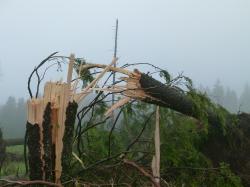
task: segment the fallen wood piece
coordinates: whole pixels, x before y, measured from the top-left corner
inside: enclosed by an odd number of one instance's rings
[[[126,75],[131,76],[133,73],[130,71],[123,68],[115,67],[111,66],[108,71],[118,72]],[[87,64],[83,65],[82,70],[83,71],[86,69],[98,68],[102,68],[103,69],[107,67],[109,65],[99,64],[85,63]]]
[[[155,151],[155,155],[153,156],[152,163],[152,172],[156,182],[160,185],[160,121],[159,106],[157,106],[156,111],[156,116],[155,131],[154,135]]]
[[[159,183],[157,183],[155,179],[151,174],[146,171],[141,167],[134,162],[132,161],[126,160],[128,159],[123,159],[123,161],[124,163],[133,167],[136,169],[151,181],[155,187],[160,187]]]
[[[80,98],[76,98],[76,100],[78,103],[86,97],[89,90],[90,89],[95,86],[99,79],[103,77],[105,73],[111,69],[113,64],[115,64],[118,59],[119,58],[114,58],[111,63],[111,65],[110,63],[107,67],[106,65],[104,69],[87,87],[86,87],[83,92],[79,97]],[[82,70],[87,69],[85,64],[82,68]]]
[[[15,185],[22,186],[36,186],[45,185],[49,187],[50,186],[59,187],[63,187],[62,185],[53,183],[51,182],[49,182],[41,180],[25,181],[16,181],[4,179],[0,179],[0,181],[6,183],[2,185],[5,186],[17,186]]]
[[[146,74],[142,73],[137,70],[133,72],[127,70],[123,68],[110,67],[110,71],[118,72],[122,74],[129,76],[121,78],[127,82],[126,89],[122,91],[123,95],[149,103],[154,104],[172,109],[176,111],[195,118],[201,120],[205,117],[200,115],[198,111],[197,113],[197,108],[199,111],[199,106],[192,99],[191,93],[186,93],[182,90],[172,86],[166,85]],[[209,123],[214,125],[221,124],[221,120],[219,115],[217,111],[213,111],[214,104],[211,104],[211,107],[209,106],[201,112],[205,114],[207,119]],[[96,64],[85,64],[82,69],[100,68],[104,69],[108,65]],[[230,116],[229,112],[224,112],[226,113]]]
[[[111,115],[114,110],[128,103],[129,101],[130,103],[131,98],[127,97],[124,97],[124,98],[120,100],[113,105],[106,111],[105,115],[106,117]]]

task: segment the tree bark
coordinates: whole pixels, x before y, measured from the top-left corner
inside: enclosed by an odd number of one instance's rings
[[[30,175],[29,173],[30,180],[43,180],[42,162],[41,158],[41,154],[40,135],[40,131],[39,126],[38,124],[34,124],[34,125],[27,122],[27,126],[26,124],[28,134],[28,138],[27,143],[29,150],[28,156],[29,160],[29,161]]]
[[[66,112],[65,129],[63,139],[63,146],[61,162],[62,164],[62,171],[61,180],[62,182],[66,181],[70,179],[71,164],[72,158],[73,145],[74,127],[76,116],[78,105],[74,100],[73,102],[69,102],[68,106],[67,107]]]

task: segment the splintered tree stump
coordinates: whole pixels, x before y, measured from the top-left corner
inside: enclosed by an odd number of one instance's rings
[[[41,154],[40,135],[40,129],[38,124],[32,124],[28,122],[27,123],[26,125],[28,137],[27,139],[27,143],[29,151],[28,155],[30,172],[29,174],[30,180],[43,180],[43,174]]]
[[[67,82],[47,82],[44,87],[44,93],[43,97],[38,97],[39,88],[37,87],[36,97],[34,98],[30,88],[31,79],[33,75],[38,69],[40,67],[56,53],[54,53],[41,62],[38,66],[31,74],[28,81],[28,87],[31,98],[27,103],[28,112],[27,127],[27,134],[28,140],[27,140],[29,152],[30,180],[44,180],[53,182],[60,184],[61,175],[63,171],[61,170],[67,170],[65,173],[69,171],[70,162],[71,160],[73,137],[74,124],[78,105],[73,100],[72,88],[71,86],[74,63],[75,63],[75,58],[73,54],[71,54],[68,68]]]
[[[74,100],[73,102],[69,102],[68,106],[66,110],[65,130],[64,132],[63,141],[62,159],[61,164],[62,162],[62,170],[61,181],[65,181],[69,179],[70,173],[70,169],[72,157],[72,147],[73,143],[74,127],[76,116],[78,105]]]
[[[30,178],[32,180],[38,179],[32,176],[37,174],[38,172],[40,177],[39,179],[53,182],[60,184],[60,179],[62,170],[61,161],[61,155],[63,147],[63,143],[62,138],[63,138],[65,125],[64,124],[66,116],[66,108],[68,103],[69,85],[65,83],[55,83],[49,82],[45,84],[44,97],[40,98],[34,98],[28,101],[28,123],[32,125],[27,125],[29,154]],[[40,160],[35,164],[39,164],[39,169],[34,163],[33,156]],[[32,142],[36,140],[36,149],[34,149]],[[35,128],[36,135],[32,135]],[[33,169],[34,166],[39,172]],[[39,148],[39,151],[35,150]]]

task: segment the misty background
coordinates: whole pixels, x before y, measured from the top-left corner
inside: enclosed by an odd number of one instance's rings
[[[142,62],[149,62],[169,71],[173,76],[183,72],[193,80],[197,88],[207,93],[212,100],[224,106],[232,112],[244,111],[250,113],[250,78],[249,74],[250,66],[250,4],[249,0],[174,0],[128,0],[124,1],[108,0],[103,1],[93,0],[74,0],[70,1],[62,0],[51,1],[47,0],[40,1],[24,0],[0,0],[0,7],[0,117],[0,125],[3,129],[5,137],[22,137],[26,118],[26,110],[25,101],[28,97],[27,86],[27,79],[30,73],[39,62],[54,51],[59,51],[61,55],[67,56],[72,52],[78,57],[84,57],[87,61],[106,64],[110,63],[113,54],[114,28],[116,18],[119,18],[118,50],[119,64]],[[139,70],[147,72],[149,70],[144,68]],[[53,78],[52,74],[48,76],[49,80]]]

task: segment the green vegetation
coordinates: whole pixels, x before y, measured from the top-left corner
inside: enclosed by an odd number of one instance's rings
[[[21,155],[22,157],[23,153],[23,145],[17,145],[15,146],[7,146],[6,148],[6,152],[9,153],[16,154],[17,155]]]
[[[25,172],[25,166],[23,156],[23,145],[18,145],[16,146],[10,146],[6,147],[6,158],[4,162],[3,167],[1,171],[0,176],[13,176],[17,177],[24,176]]]
[[[135,161],[139,165],[149,170],[154,152],[153,139],[153,133],[155,121],[155,106],[139,102],[135,102],[124,107],[122,112],[123,116],[117,125],[111,136],[109,131],[110,125],[110,121],[90,129],[82,136],[82,155],[77,152],[77,142],[74,143],[74,148],[73,152],[79,156],[73,158],[71,168],[67,173],[79,183],[110,183],[111,179],[115,184],[124,183],[129,183],[133,186],[144,186],[149,185],[149,181],[134,169],[127,166],[122,163],[120,158],[125,155],[127,159]],[[208,187],[212,186],[219,187],[242,187],[241,179],[233,173],[228,163],[222,162],[215,164],[203,150],[206,143],[211,133],[209,125],[165,108],[161,108],[160,112],[161,148],[161,168],[162,186],[167,186],[166,183],[170,186],[191,186],[195,187],[201,186]],[[24,176],[25,170],[22,154],[23,154],[23,145],[7,147],[7,153],[16,155],[15,159],[9,157],[6,161],[0,176],[7,176],[11,175],[18,176]],[[86,125],[90,126],[99,121],[99,114],[95,113],[91,122],[86,122],[83,128],[86,128]],[[100,112],[100,108],[105,112],[103,103],[99,109],[97,105],[97,111]],[[137,137],[138,139],[128,150],[128,147]],[[108,153],[110,147],[111,158],[113,159],[109,159]],[[112,145],[109,147],[109,136]],[[139,139],[138,134],[143,131]]]
[[[155,106],[139,102],[130,104],[123,108],[123,118],[117,126],[117,130],[112,133],[111,140],[111,157],[108,156],[110,131],[108,129],[108,124],[98,127],[90,129],[83,137],[83,152],[77,159],[73,159],[71,174],[72,177],[76,178],[79,183],[86,181],[93,183],[108,183],[111,179],[116,185],[120,182],[134,184],[131,186],[148,186],[148,180],[135,170],[124,165],[120,160],[123,156],[150,170],[152,158],[154,153],[153,138],[153,133],[155,121],[154,111]],[[192,118],[185,116],[165,108],[161,108],[160,112],[161,114],[160,125],[161,129],[161,168],[162,186],[167,186],[166,181],[169,186],[191,186],[195,187],[201,186],[208,187],[212,186],[219,187],[242,187],[241,179],[231,171],[229,164],[218,160],[219,164],[214,163],[209,157],[203,149],[210,136],[209,126]],[[127,149],[130,144],[138,137],[143,128],[144,130],[134,145]],[[77,154],[77,149],[74,150]]]
[[[250,144],[249,135],[249,116],[232,115],[222,107],[212,102],[206,95],[196,91],[192,86],[192,82],[189,78],[185,77],[187,91],[187,97],[192,100],[195,119],[166,108],[160,108],[161,157],[161,185],[175,187],[183,186],[198,187],[238,187],[247,186],[250,182],[243,175],[250,171],[246,162],[246,167],[239,162],[248,158]],[[155,106],[144,102],[135,101],[122,107],[120,111],[115,112],[115,120],[105,118],[104,113],[109,107],[105,102],[105,95],[100,91],[94,100],[96,103],[84,108],[81,113],[77,114],[76,128],[73,130],[74,118],[73,112],[67,123],[66,135],[63,140],[68,139],[69,144],[64,148],[63,163],[64,169],[61,179],[69,186],[88,184],[115,184],[119,186],[126,184],[133,186],[152,186],[147,177],[134,168],[123,163],[124,158],[132,161],[149,173],[151,173],[151,165],[154,149]],[[14,176],[19,177],[25,175],[25,169],[23,155],[23,146],[11,146],[6,149],[7,156],[1,172],[1,176]],[[165,80],[167,85],[172,83],[168,72],[163,71],[161,75]],[[88,71],[87,77],[82,76],[86,84],[91,80],[91,75]],[[238,119],[245,119],[243,122]],[[73,109],[75,115],[76,108]],[[112,123],[117,119],[117,123]],[[69,143],[73,141],[73,146]]]

